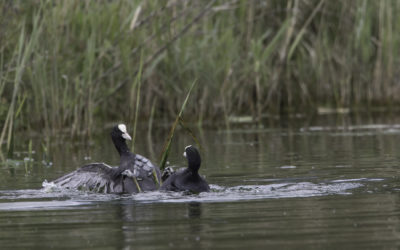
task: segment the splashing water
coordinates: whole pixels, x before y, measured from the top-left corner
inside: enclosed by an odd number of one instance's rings
[[[316,183],[307,182],[289,183],[278,183],[263,185],[242,185],[230,187],[226,187],[217,185],[210,185],[212,191],[198,194],[189,194],[185,192],[161,192],[159,191],[147,192],[131,195],[103,194],[77,190],[65,189],[51,182],[44,181],[42,184],[43,188],[39,190],[12,190],[0,191],[0,198],[3,200],[14,200],[9,203],[6,202],[0,203],[0,210],[20,210],[43,209],[59,209],[73,206],[89,204],[93,202],[105,202],[123,200],[130,200],[142,203],[175,203],[198,202],[226,202],[250,200],[309,197],[329,195],[347,195],[351,194],[351,190],[362,187],[367,179],[338,180],[327,183]],[[373,181],[379,181],[379,179],[374,179]]]

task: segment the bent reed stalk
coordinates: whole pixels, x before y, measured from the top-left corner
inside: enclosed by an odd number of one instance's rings
[[[400,66],[397,55],[400,48],[400,34],[397,30],[400,22],[400,1],[346,1],[294,0],[278,1],[234,0],[190,1],[183,0],[171,1],[130,1],[126,0],[116,1],[49,1],[1,1],[0,6],[0,106],[1,141],[11,141],[11,130],[46,128],[49,132],[69,127],[71,135],[90,132],[98,121],[122,120],[132,112],[126,105],[141,103],[137,119],[150,116],[154,102],[154,117],[174,118],[185,98],[185,93],[193,79],[198,79],[198,87],[187,104],[185,111],[189,119],[201,121],[205,119],[227,121],[229,116],[248,115],[259,120],[267,114],[280,114],[290,112],[312,112],[320,107],[349,108],[357,111],[372,110],[376,107],[395,108],[400,101],[400,89],[398,85]],[[140,93],[132,89],[140,71],[142,75]],[[15,117],[17,107],[21,107],[19,116]],[[143,69],[139,70],[142,61]]]

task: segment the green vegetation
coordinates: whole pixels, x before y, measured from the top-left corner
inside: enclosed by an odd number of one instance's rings
[[[182,115],[184,111],[191,93],[196,83],[196,79],[190,88],[182,105],[181,109],[176,117],[175,121],[172,126],[169,133],[162,152],[160,164],[159,165],[161,170],[164,170],[170,150],[171,143],[177,126],[182,119]]]
[[[391,108],[400,102],[398,82],[400,68],[397,56],[400,46],[400,1],[356,0],[352,1],[296,0],[246,1],[230,0],[193,1],[183,0],[167,1],[151,0],[89,1],[75,0],[61,1],[0,1],[0,141],[6,141],[11,149],[13,130],[45,128],[48,132],[66,128],[72,134],[89,133],[98,122],[121,120],[135,122],[146,117],[174,119],[179,111],[193,80],[198,79],[197,86],[185,108],[185,115],[194,121],[215,120],[228,123],[229,116],[247,115],[257,119],[269,114],[278,115],[284,113],[311,112],[320,107],[345,108],[356,110],[370,110],[376,106]]]

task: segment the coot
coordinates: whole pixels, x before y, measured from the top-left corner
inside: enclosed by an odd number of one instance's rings
[[[194,193],[206,192],[210,191],[209,185],[203,177],[198,174],[199,169],[201,164],[201,160],[200,155],[197,149],[194,146],[190,145],[185,148],[184,156],[188,159],[188,167],[181,169],[176,172],[171,174],[163,183],[160,189],[168,191],[188,191]]]
[[[104,163],[91,163],[80,168],[55,180],[54,183],[62,187],[72,189],[81,189],[104,193],[137,193],[143,191],[148,191],[157,190],[160,185],[161,177],[159,168],[146,158],[138,154],[135,154],[130,151],[125,140],[131,140],[124,124],[120,124],[112,128],[111,137],[113,142],[120,155],[120,165],[115,168]]]

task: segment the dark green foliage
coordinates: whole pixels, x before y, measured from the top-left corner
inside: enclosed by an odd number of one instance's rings
[[[12,130],[45,128],[49,131],[69,127],[72,134],[82,131],[89,133],[97,121],[126,120],[135,112],[136,99],[140,93],[139,118],[149,117],[155,102],[154,117],[175,118],[193,79],[198,79],[197,86],[185,108],[186,119],[198,121],[238,115],[248,115],[259,118],[266,114],[280,114],[284,112],[308,112],[320,107],[369,109],[376,106],[392,107],[400,101],[398,82],[400,64],[397,56],[400,45],[400,1],[348,0],[327,1],[309,0],[266,1],[248,0],[189,1],[185,0],[167,1],[150,0],[144,1],[83,1],[79,0],[59,1],[0,1],[0,106],[1,142],[10,139]],[[135,83],[141,62],[143,62],[140,91]],[[20,106],[19,116],[15,115]]]

